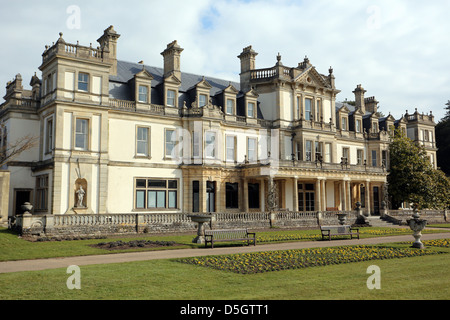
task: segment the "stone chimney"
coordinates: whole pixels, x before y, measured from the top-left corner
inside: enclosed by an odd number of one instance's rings
[[[255,58],[258,54],[252,48],[252,46],[248,46],[243,49],[242,53],[238,56],[241,62],[241,69],[240,76],[241,90],[245,90],[251,87],[249,86],[251,71],[255,69]]]
[[[117,41],[120,36],[114,29],[112,25],[104,30],[104,34],[96,41],[100,44],[100,48],[102,52],[104,59],[112,62],[111,75],[117,75]]]
[[[366,110],[372,113],[376,113],[377,111],[378,106],[378,102],[375,98],[374,96],[363,99],[365,102]]]
[[[167,47],[161,54],[164,58],[164,79],[172,73],[177,79],[181,81],[181,76],[180,59],[181,53],[184,49],[179,46],[176,39],[174,41],[168,44]]]
[[[361,109],[364,114],[365,112],[365,104],[364,95],[366,91],[361,85],[360,83],[353,92],[355,95],[355,104],[356,108],[360,108]]]
[[[22,78],[21,74],[20,73],[16,75],[14,80],[13,81],[9,81],[6,86],[6,95],[4,96],[4,100],[9,100],[10,98],[21,99],[23,91]]]

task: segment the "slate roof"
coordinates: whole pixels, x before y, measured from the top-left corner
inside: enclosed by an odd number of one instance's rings
[[[142,71],[143,67],[141,64],[117,60],[117,76],[110,76],[110,94],[112,98],[127,100],[131,100],[128,88],[127,89],[128,81],[134,77],[138,72]],[[211,96],[215,96],[230,85],[230,82],[239,92],[240,88],[240,83],[205,76],[205,80],[212,86],[210,93]],[[203,76],[184,72],[181,72],[181,84],[179,90],[180,94],[187,92],[203,79]],[[152,89],[163,83],[163,76],[164,70],[161,68],[145,65],[145,69],[153,76],[152,85]]]

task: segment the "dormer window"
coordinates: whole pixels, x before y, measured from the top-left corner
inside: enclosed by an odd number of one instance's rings
[[[348,130],[347,119],[346,117],[342,117],[341,120],[341,130],[346,131]]]
[[[207,103],[207,95],[203,94],[199,94],[199,107],[204,107]]]
[[[176,102],[175,98],[176,92],[175,90],[167,90],[167,105],[170,106],[176,106],[175,102]]]
[[[255,103],[251,102],[248,102],[247,107],[247,117],[251,118],[255,118]]]
[[[139,85],[139,90],[138,101],[144,103],[148,103],[148,87],[143,85]]]
[[[81,71],[78,75],[78,90],[81,91],[88,92],[89,82],[89,75],[85,73],[81,73]]]
[[[227,99],[226,102],[226,113],[232,115],[230,114],[234,114],[234,101],[231,99]]]
[[[356,131],[357,133],[361,133],[361,120],[356,120]]]

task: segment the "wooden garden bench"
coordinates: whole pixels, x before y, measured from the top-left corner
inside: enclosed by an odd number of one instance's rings
[[[351,239],[353,239],[353,235],[359,239],[359,228],[353,228],[349,225],[337,225],[335,226],[320,226],[321,231],[322,235],[322,239],[329,238],[327,239],[331,241],[331,237],[334,236],[350,235]]]
[[[214,246],[214,242],[222,242],[241,241],[245,241],[246,239],[248,245],[250,245],[250,241],[253,241],[253,244],[256,245],[256,233],[249,233],[247,229],[224,229],[222,230],[205,230],[205,247],[207,247],[209,242],[211,244],[211,248],[215,247]]]

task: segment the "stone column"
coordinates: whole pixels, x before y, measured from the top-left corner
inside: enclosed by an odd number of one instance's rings
[[[322,198],[322,211],[326,211],[327,204],[326,191],[326,179],[322,179],[321,181],[321,185],[322,193],[321,192]]]
[[[342,202],[341,209],[343,211],[345,211],[347,207],[346,200],[347,199],[346,194],[346,181],[344,180],[342,181],[341,182],[341,204]]]
[[[371,210],[371,198],[370,193],[371,195],[370,181],[368,180],[366,180],[365,189],[366,189],[365,196],[365,207],[367,216],[370,216]]]
[[[321,200],[321,180],[319,179],[316,180],[315,193],[315,211],[322,211]]]
[[[298,179],[299,178],[295,177],[293,179],[293,211],[298,211]]]
[[[266,205],[265,183],[265,180],[264,178],[260,180],[260,208],[261,212],[263,212],[267,209],[265,207]]]
[[[247,178],[243,178],[242,180],[243,192],[242,203],[242,207],[241,211],[245,212],[246,214],[249,210],[248,199],[248,182]]]
[[[351,193],[351,182],[350,180],[346,182],[347,184],[347,211],[352,210],[352,204],[351,197],[352,199],[351,195],[352,191]]]
[[[205,177],[202,176],[199,180],[199,213],[206,213],[206,181]]]

